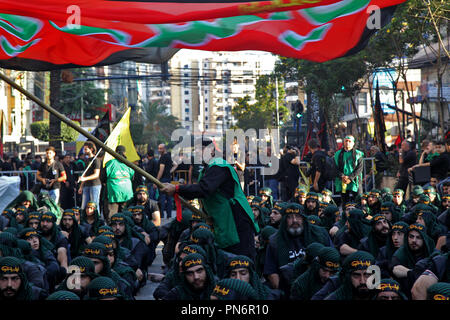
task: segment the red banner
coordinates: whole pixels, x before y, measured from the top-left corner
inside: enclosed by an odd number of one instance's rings
[[[285,56],[322,62],[343,56],[360,43],[367,29],[382,28],[374,24],[369,24],[373,15],[375,23],[377,15],[385,12],[381,9],[397,5],[406,0],[287,0],[214,3],[213,2],[193,3],[186,1],[163,2],[140,1],[104,1],[40,0],[24,2],[0,0],[0,66],[13,69],[36,70],[112,64],[127,60],[146,61],[154,48],[186,48],[215,51],[261,50]]]

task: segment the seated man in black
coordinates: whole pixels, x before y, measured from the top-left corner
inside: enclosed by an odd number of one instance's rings
[[[273,289],[278,289],[280,285],[280,268],[285,265],[296,260],[296,258],[304,256],[306,247],[313,242],[318,242],[326,246],[331,246],[331,240],[325,228],[309,224],[303,210],[301,205],[293,203],[287,206],[278,231],[270,237],[269,244],[267,248],[264,269],[264,273]]]
[[[135,206],[139,205],[144,207],[144,213],[153,224],[157,227],[159,227],[161,223],[160,210],[157,201],[150,199],[148,189],[145,185],[139,185],[136,189],[133,199],[128,203],[128,207]]]
[[[47,212],[42,215],[39,229],[41,233],[43,238],[46,239],[52,243],[54,247],[54,254],[58,261],[59,265],[67,270],[68,266],[69,249],[69,244],[68,240],[61,232],[59,227],[56,223],[57,217],[51,212]]]

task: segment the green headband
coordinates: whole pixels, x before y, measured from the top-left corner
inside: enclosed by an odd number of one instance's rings
[[[346,140],[350,140],[354,142],[355,140],[356,139],[352,136],[347,136],[343,139]]]

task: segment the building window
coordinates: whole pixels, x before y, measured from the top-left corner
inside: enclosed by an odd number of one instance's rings
[[[189,113],[189,108],[185,108],[185,112],[188,113]]]
[[[189,121],[189,117],[185,117],[185,121]]]
[[[188,82],[184,82],[184,86],[186,87],[190,85],[189,84]]]
[[[185,72],[184,77],[189,77],[189,75],[190,74],[186,73]]]
[[[184,93],[185,95],[189,95],[189,91],[184,91]]]
[[[189,104],[189,99],[185,99],[185,103],[188,104]]]
[[[207,92],[209,91],[205,90],[205,94],[209,93]]]
[[[208,101],[208,99],[205,99],[205,103],[209,102]]]
[[[187,63],[185,66],[184,64],[184,68],[187,69],[188,67]]]
[[[207,115],[205,118],[206,122],[208,119]]]
[[[364,113],[366,113],[368,112],[367,101],[367,94],[366,92],[362,92],[358,94],[358,105],[359,107],[363,107]]]

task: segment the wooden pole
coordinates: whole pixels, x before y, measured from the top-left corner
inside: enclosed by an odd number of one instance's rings
[[[100,140],[66,117],[50,106],[46,104],[41,100],[25,89],[16,83],[4,74],[0,72],[0,79],[1,79],[33,101],[60,120],[80,133],[95,143],[99,145],[107,152],[116,158],[116,159],[125,164],[149,180],[160,188],[164,185],[158,180],[144,170],[128,160],[107,146]],[[200,210],[191,205],[191,204],[181,197],[180,198],[181,203],[192,211],[200,215],[206,219],[207,215]]]

